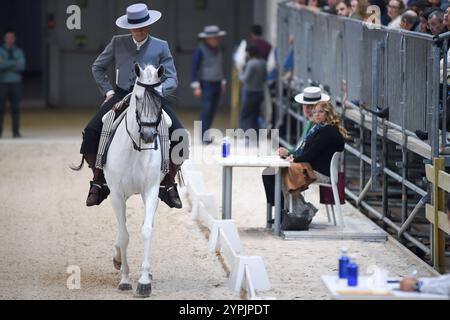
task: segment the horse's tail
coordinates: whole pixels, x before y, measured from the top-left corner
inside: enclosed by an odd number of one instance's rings
[[[80,165],[78,166],[71,165],[70,168],[70,169],[75,171],[79,171],[83,168],[84,162],[85,158],[84,160],[84,155],[82,155],[82,157]]]

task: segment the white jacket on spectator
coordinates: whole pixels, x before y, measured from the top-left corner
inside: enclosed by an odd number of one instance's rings
[[[234,59],[235,66],[239,72],[241,74],[246,63],[246,52],[247,42],[246,40],[242,40],[240,44],[236,50],[234,54],[233,61]]]
[[[275,54],[275,48],[272,48],[272,49],[269,55],[267,63],[267,71],[268,75],[270,73],[277,68],[277,66]]]
[[[444,276],[429,278],[420,278],[420,282],[422,283],[420,287],[420,292],[425,293],[431,294],[448,295],[450,298],[450,274]]]
[[[387,25],[387,28],[392,29],[400,29],[401,17],[401,15],[400,15],[393,20]]]

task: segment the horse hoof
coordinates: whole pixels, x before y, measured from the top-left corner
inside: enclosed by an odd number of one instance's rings
[[[141,298],[147,298],[150,296],[151,292],[151,283],[147,284],[143,284],[139,283],[138,284],[136,291],[136,297]]]
[[[121,267],[121,262],[117,261],[114,256],[113,259],[113,264],[115,269],[120,271]]]
[[[118,290],[119,289],[121,291],[128,291],[132,290],[132,286],[131,284],[123,283],[124,284],[119,284]]]

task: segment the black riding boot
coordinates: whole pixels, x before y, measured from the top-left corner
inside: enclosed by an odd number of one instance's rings
[[[95,167],[96,158],[96,154],[84,154],[84,158],[93,172],[93,179],[90,183],[90,188],[86,203],[88,207],[96,205],[100,205],[101,202],[107,198],[110,192],[109,188],[107,186],[105,178],[102,170]]]
[[[174,208],[181,209],[182,207],[182,203],[178,193],[177,186],[175,182],[175,177],[181,166],[182,165],[176,165],[170,162],[169,171],[161,183],[160,188],[159,194],[159,198],[167,204],[170,208]]]

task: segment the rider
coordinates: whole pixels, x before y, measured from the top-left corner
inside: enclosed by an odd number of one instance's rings
[[[102,94],[105,98],[101,107],[83,131],[83,140],[80,152],[93,171],[94,175],[86,202],[87,206],[99,205],[110,193],[102,170],[95,167],[97,153],[102,127],[102,118],[115,104],[123,99],[128,93],[132,92],[136,78],[134,64],[138,63],[143,67],[148,64],[155,66],[164,65],[165,72],[160,85],[156,89],[164,98],[176,90],[178,84],[177,75],[172,56],[167,42],[149,35],[150,25],[159,20],[162,15],[159,11],[151,10],[144,4],[135,4],[128,7],[126,15],[119,17],[116,21],[116,25],[121,28],[130,30],[131,34],[115,36],[95,61],[92,66],[92,73]],[[169,171],[161,183],[159,197],[170,207],[181,208],[182,204],[176,187],[175,178],[183,160],[189,155],[182,151],[188,148],[182,148],[180,154],[181,160],[174,162],[171,154]],[[169,131],[170,137],[174,130],[184,129],[165,99],[163,109],[170,117],[172,121],[172,126]],[[107,69],[115,64],[116,87],[113,88],[107,75]],[[187,143],[187,136],[185,135],[177,142],[172,141],[170,151],[179,143]]]

